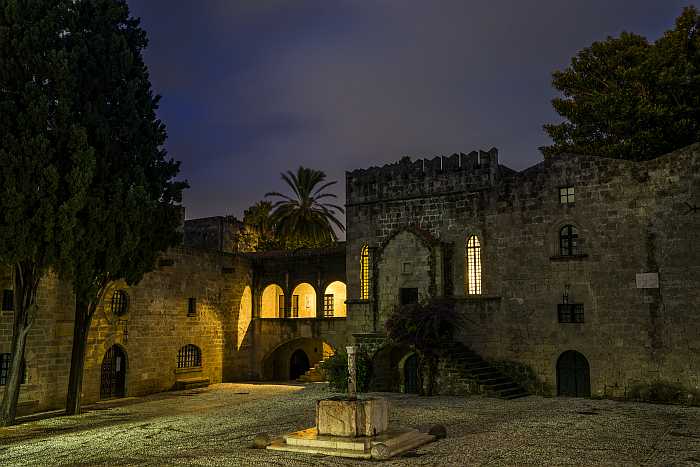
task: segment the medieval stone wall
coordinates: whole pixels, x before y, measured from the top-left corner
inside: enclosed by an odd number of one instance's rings
[[[444,272],[434,267],[432,281],[444,280],[446,294],[464,298],[459,306],[466,321],[459,338],[487,358],[512,359],[531,365],[541,378],[556,388],[556,359],[566,350],[577,350],[589,360],[593,393],[621,394],[635,382],[663,379],[699,386],[700,352],[696,336],[700,335],[700,247],[700,213],[692,208],[700,204],[700,144],[644,163],[563,154],[517,174],[489,160],[489,167],[497,167],[489,183],[460,184],[459,180],[485,180],[485,168],[473,167],[476,175],[466,176],[463,169],[444,164],[441,172],[416,174],[423,183],[409,183],[403,191],[370,188],[387,174],[399,180],[413,178],[395,173],[397,166],[413,167],[419,164],[406,161],[391,167],[348,173],[347,230],[348,295],[351,302],[359,298],[359,253],[365,243],[375,250],[372,302],[391,295],[397,301],[399,290],[387,290],[375,271],[390,257],[395,267],[418,260],[422,253],[408,244],[392,246],[397,231],[427,232],[434,239],[432,251],[443,255]],[[465,298],[465,249],[468,236],[477,235],[481,243],[482,271],[482,295]],[[557,309],[567,288],[570,302],[584,304],[585,323],[558,323]],[[559,229],[565,225],[577,226],[581,253],[567,258],[559,255]],[[658,273],[660,288],[637,289],[636,278],[639,273]],[[575,187],[575,204],[560,204],[559,187]],[[367,319],[350,313],[353,329],[367,329]],[[356,308],[373,306],[360,300]]]

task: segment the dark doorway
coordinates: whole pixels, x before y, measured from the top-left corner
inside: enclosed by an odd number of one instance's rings
[[[100,399],[106,399],[124,397],[125,393],[126,369],[126,354],[119,345],[113,345],[106,353],[102,361],[101,372]]]
[[[400,305],[406,305],[418,303],[418,288],[400,288]]]
[[[404,365],[404,393],[412,393],[416,394],[419,393],[418,378],[418,361],[417,354],[414,353],[405,360]]]
[[[290,361],[290,380],[295,380],[305,373],[310,369],[310,365],[308,357],[304,351],[298,348],[292,355]]]
[[[557,383],[559,396],[578,397],[590,397],[590,370],[589,365],[586,359],[581,353],[572,350],[562,353],[557,362]]]

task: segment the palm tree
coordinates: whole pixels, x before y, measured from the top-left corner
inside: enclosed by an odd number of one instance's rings
[[[290,246],[322,246],[336,241],[337,237],[334,226],[340,231],[345,231],[345,227],[336,216],[336,212],[344,214],[344,208],[321,200],[338,197],[334,194],[323,191],[338,181],[325,182],[326,174],[321,171],[307,168],[299,167],[296,174],[291,171],[281,174],[282,178],[292,190],[294,196],[289,196],[276,192],[269,192],[264,196],[281,198],[273,204],[272,217],[278,237]]]

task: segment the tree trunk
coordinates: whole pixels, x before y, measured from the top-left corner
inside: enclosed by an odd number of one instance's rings
[[[80,413],[83,374],[84,370],[86,346],[92,315],[90,311],[94,306],[76,298],[74,329],[72,348],[71,363],[67,393],[66,410],[66,415],[74,415]]]
[[[11,352],[12,358],[9,369],[8,378],[0,408],[0,426],[8,426],[14,424],[19,396],[25,348],[27,336],[36,316],[38,309],[36,301],[37,291],[40,275],[35,264],[28,262],[22,262],[13,265],[14,316],[12,345]]]
[[[433,396],[434,392],[436,375],[437,371],[437,359],[431,355],[430,357],[426,357],[427,363],[428,374],[428,378],[427,385],[428,385],[427,394],[429,396]]]
[[[423,374],[424,368],[423,369],[425,360],[423,354],[420,352],[416,351],[417,359],[417,370],[416,374],[417,378],[417,383],[419,391],[419,396],[425,396],[426,394],[424,383],[424,378]]]

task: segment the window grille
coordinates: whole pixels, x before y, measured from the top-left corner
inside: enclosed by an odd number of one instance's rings
[[[278,317],[282,318],[286,316],[285,311],[285,306],[284,295],[279,295],[278,298]]]
[[[560,204],[571,204],[575,203],[575,190],[573,186],[568,187],[563,187],[559,189],[560,197]]]
[[[334,295],[332,294],[324,294],[324,309],[323,307],[325,317],[332,317],[334,314]]]
[[[14,297],[13,290],[9,289],[4,289],[2,299],[2,311],[14,311]]]
[[[572,225],[566,225],[560,229],[560,256],[573,256],[578,254],[578,236],[576,227]]]
[[[6,385],[8,381],[12,355],[9,353],[2,353],[0,356],[0,386]],[[26,384],[26,365],[23,360],[22,365],[20,379],[21,384]]]
[[[364,245],[361,250],[360,265],[360,298],[364,300],[368,300],[369,298],[369,249],[368,245]]]
[[[190,317],[196,317],[197,313],[197,311],[196,298],[193,297],[188,299],[188,307],[187,316]]]
[[[111,312],[116,316],[122,316],[127,312],[128,308],[128,297],[125,291],[121,290],[115,290],[112,296],[111,303]]]
[[[558,305],[558,319],[560,323],[584,323],[584,308],[583,304],[569,304],[566,303]]]
[[[467,269],[466,273],[467,285],[467,294],[472,295],[481,294],[481,266],[480,243],[477,236],[472,235],[468,238],[467,247]]]
[[[192,344],[187,344],[180,349],[177,356],[177,368],[193,368],[202,366],[201,359],[201,353],[200,349],[196,346]]]

